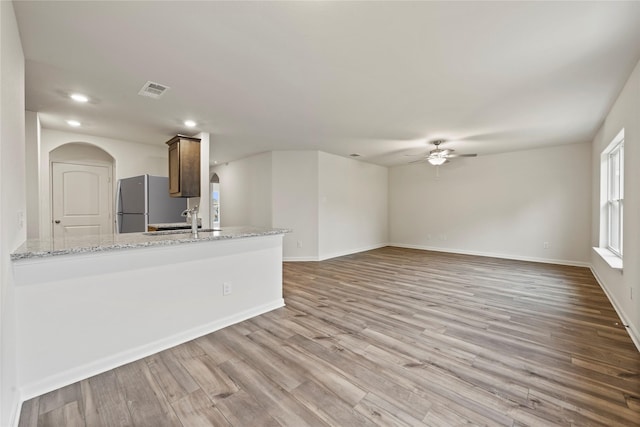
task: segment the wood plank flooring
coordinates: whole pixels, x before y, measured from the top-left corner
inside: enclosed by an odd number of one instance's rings
[[[588,269],[387,247],[317,263],[284,263],[285,307],[25,402],[19,426],[186,426],[450,426],[467,425],[510,426],[640,426],[640,357],[615,312]]]

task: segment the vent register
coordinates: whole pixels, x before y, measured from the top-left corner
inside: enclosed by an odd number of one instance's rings
[[[155,82],[147,81],[146,83],[138,93],[139,95],[156,99],[160,99],[166,92],[170,87]]]

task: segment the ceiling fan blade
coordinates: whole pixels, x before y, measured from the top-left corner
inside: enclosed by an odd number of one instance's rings
[[[446,156],[447,158],[451,158],[468,157],[475,157],[478,155],[476,154],[454,154]]]
[[[408,164],[419,163],[425,162],[429,159],[426,158],[421,159],[408,162],[410,163]]]

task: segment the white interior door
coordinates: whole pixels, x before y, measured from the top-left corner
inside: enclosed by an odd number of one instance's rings
[[[52,203],[53,225],[53,238],[62,244],[70,238],[79,236],[113,234],[112,219],[111,168],[107,166],[100,166],[53,162],[52,167]]]

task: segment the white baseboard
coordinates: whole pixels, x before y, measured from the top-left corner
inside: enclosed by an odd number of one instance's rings
[[[344,256],[366,251],[377,249],[388,246],[390,246],[386,243],[379,243],[373,245],[342,251],[326,254],[322,254],[318,257],[317,261],[322,261],[327,260],[333,258]]]
[[[525,261],[543,263],[582,267],[590,267],[590,263],[586,262],[542,258],[496,253],[477,251],[472,251],[456,249],[447,249],[435,247],[397,243],[389,243],[388,246],[432,251],[458,254],[480,256]]]
[[[318,257],[283,257],[283,261],[286,262],[311,262],[318,261]]]
[[[315,256],[295,257],[283,257],[283,262],[315,262],[322,261],[338,257],[381,248],[387,246],[387,243],[381,243],[370,246],[362,247],[359,248],[342,251],[332,253],[314,257]]]
[[[11,410],[12,412],[10,416],[10,422],[9,426],[14,427],[18,427],[19,423],[19,419],[21,411],[22,404],[26,399],[22,399],[20,396],[12,406]]]
[[[18,412],[22,402],[32,398],[107,371],[143,358],[226,327],[284,306],[284,299],[280,298],[269,303],[254,307],[235,314],[162,339],[151,343],[127,350],[57,374],[32,383],[23,385],[20,389],[20,397],[21,401],[18,406]]]
[[[630,322],[622,309],[620,305],[615,298],[607,289],[603,282],[596,272],[592,265],[590,269],[594,277],[614,308],[616,312],[625,326],[627,331],[638,351],[640,351],[640,335],[638,331],[634,325]]]

